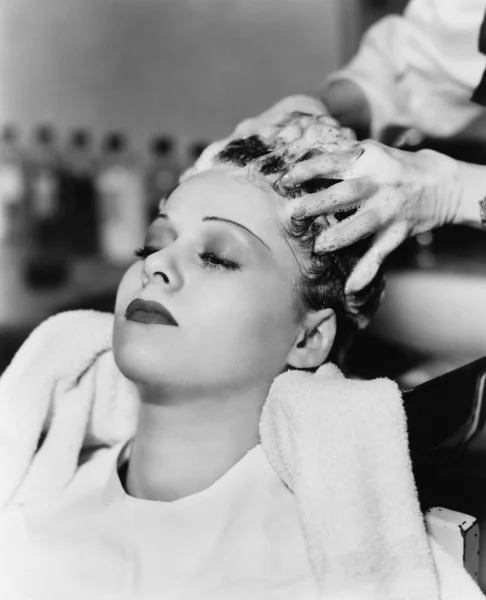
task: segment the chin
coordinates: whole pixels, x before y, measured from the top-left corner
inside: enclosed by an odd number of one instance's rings
[[[174,346],[173,342],[165,345],[158,340],[154,340],[145,336],[141,339],[138,335],[134,335],[130,328],[121,328],[115,331],[113,341],[113,353],[115,362],[120,372],[137,387],[143,398],[143,391],[157,390],[157,394],[172,394],[184,388],[187,383],[187,371],[184,366],[185,362],[179,358],[179,354]]]
[[[114,345],[113,350],[114,359],[117,366],[121,373],[128,379],[135,383],[145,380],[148,374],[147,372],[147,367],[143,368],[143,364],[140,364],[140,359],[137,355],[136,350],[130,347],[130,345],[124,344]]]
[[[113,353],[115,362],[118,368],[124,376],[135,383],[149,381],[154,378],[154,373],[157,373],[157,365],[164,362],[164,353],[159,344],[155,345],[147,336],[139,336],[123,323],[119,323],[114,329],[113,342]]]

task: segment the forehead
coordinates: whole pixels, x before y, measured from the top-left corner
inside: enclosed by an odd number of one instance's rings
[[[207,215],[212,215],[240,220],[245,225],[280,227],[285,216],[285,200],[274,191],[270,184],[263,176],[249,175],[245,170],[236,168],[215,168],[191,177],[178,186],[164,204],[162,210],[166,212],[170,211],[171,217],[177,218],[178,214],[200,218]]]

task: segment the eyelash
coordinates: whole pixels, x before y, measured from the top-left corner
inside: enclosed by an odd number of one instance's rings
[[[156,252],[160,249],[150,245],[144,245],[144,246],[137,248],[134,252],[134,256],[141,259],[144,259]]]
[[[202,262],[202,267],[217,270],[225,269],[226,270],[236,271],[241,269],[241,265],[233,261],[220,256],[214,253],[210,252],[199,252],[198,255]]]
[[[212,252],[198,252],[198,257],[201,259],[203,268],[207,268],[215,270],[220,270],[222,269],[235,271],[241,269],[241,265],[233,261],[220,256]],[[152,254],[160,250],[161,249],[150,245],[145,245],[135,250],[134,255],[138,258],[145,259]]]

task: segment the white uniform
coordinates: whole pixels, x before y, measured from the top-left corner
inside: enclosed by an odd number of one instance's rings
[[[381,20],[367,31],[364,36],[358,53],[345,68],[331,75],[323,85],[327,85],[334,80],[344,78],[353,80],[366,94],[372,114],[372,137],[379,139],[382,132],[388,125],[399,125],[416,128],[427,134],[435,136],[449,136],[459,131],[485,110],[480,104],[486,105],[486,0],[411,0],[402,16],[390,16]]]

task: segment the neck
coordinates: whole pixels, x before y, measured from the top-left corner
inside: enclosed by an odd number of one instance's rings
[[[137,430],[133,443],[127,475],[127,489],[132,496],[149,500],[170,501],[177,500],[206,489],[238,462],[247,452],[259,443],[259,423],[261,412],[268,390],[221,398],[164,399],[149,397],[141,391],[141,403]]]

